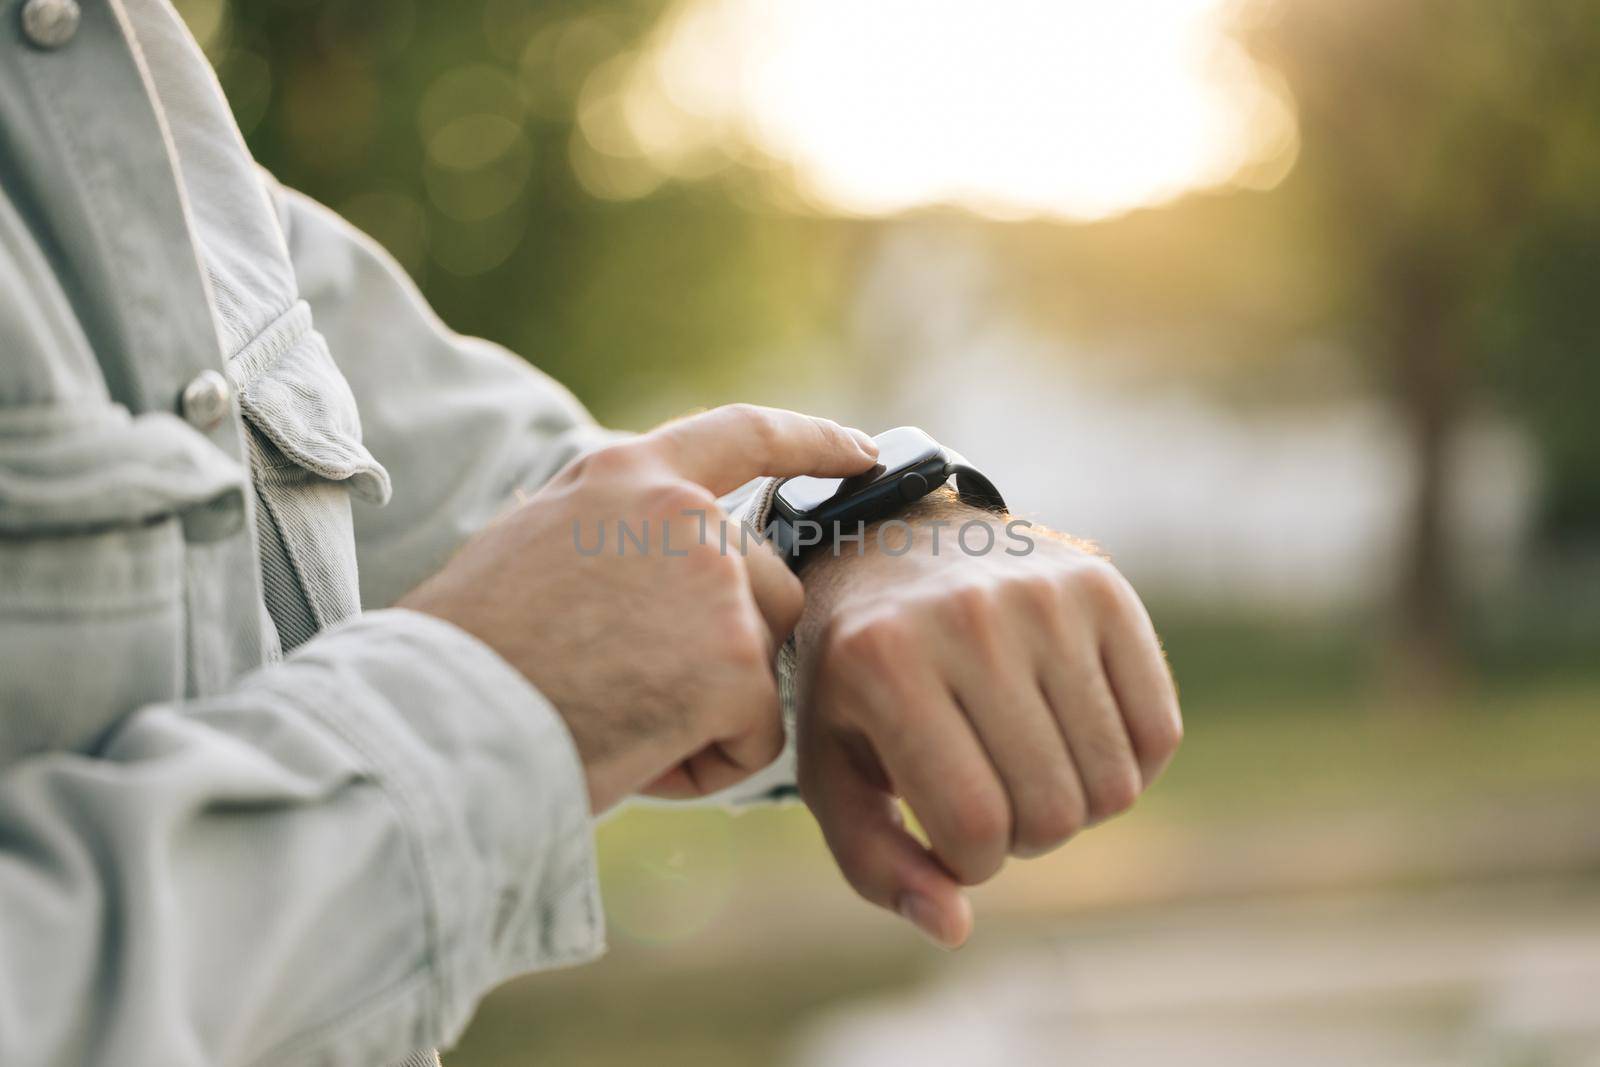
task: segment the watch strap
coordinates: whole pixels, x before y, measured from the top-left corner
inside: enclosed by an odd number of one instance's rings
[[[956,492],[962,501],[971,505],[999,512],[1005,512],[1007,507],[1002,495],[992,481],[980,471],[969,464],[959,453],[946,448],[948,474],[954,478]]]

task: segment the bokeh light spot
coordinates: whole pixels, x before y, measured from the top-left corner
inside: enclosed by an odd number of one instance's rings
[[[1227,34],[1228,0],[1130,0],[1114,4],[1065,3],[1060,0],[993,0],[985,4],[890,0],[864,5],[838,0],[680,0],[624,72],[601,70],[585,89],[579,121],[594,150],[621,159],[636,156],[667,177],[703,173],[710,153],[735,154],[739,143],[783,165],[815,209],[878,216],[943,203],[995,218],[1096,219],[1163,202],[1192,189],[1226,185],[1239,176],[1254,188],[1281,178],[1293,157],[1295,122],[1287,99]]]
[[[418,108],[418,126],[425,143],[430,142],[440,129],[461,116],[475,114],[497,115],[510,121],[520,123],[524,116],[518,85],[513,77],[501,68],[487,64],[471,64],[451,70],[434,80],[423,95]]]

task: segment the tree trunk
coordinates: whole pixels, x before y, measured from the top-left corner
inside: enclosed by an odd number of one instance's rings
[[[1423,259],[1402,270],[1390,291],[1395,303],[1392,361],[1399,401],[1414,458],[1415,480],[1404,532],[1396,601],[1397,609],[1393,675],[1409,703],[1424,706],[1445,700],[1457,686],[1461,672],[1450,489],[1452,448],[1461,419],[1463,403],[1462,367],[1452,342],[1450,326],[1454,310],[1446,268]]]

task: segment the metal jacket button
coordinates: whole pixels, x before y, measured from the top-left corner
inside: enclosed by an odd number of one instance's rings
[[[215,370],[204,370],[186,385],[181,394],[180,405],[183,417],[192,425],[201,430],[210,430],[220,424],[229,412],[231,394],[229,385],[225,377]]]
[[[35,46],[45,49],[59,48],[71,40],[79,25],[81,13],[77,0],[26,0],[21,9],[21,19],[24,36]]]

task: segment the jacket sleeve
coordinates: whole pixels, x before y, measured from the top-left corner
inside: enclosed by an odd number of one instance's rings
[[[212,699],[145,707],[126,718],[90,753],[50,752],[23,758],[0,772],[0,1063],[20,1065],[151,1063],[182,1065],[327,1063],[366,1067],[456,1039],[484,990],[517,973],[590,959],[603,948],[590,825],[581,768],[559,717],[520,676],[478,641],[438,620],[401,610],[370,614],[318,637],[281,663],[261,669]]]
[[[375,242],[323,206],[265,175],[283,226],[301,294],[357,399],[365,443],[392,474],[394,493],[387,507],[354,505],[358,561],[364,606],[388,605],[440,567],[456,546],[509,505],[518,492],[531,492],[578,454],[627,435],[602,428],[565,387],[500,346],[453,332],[440,321],[399,265]],[[713,799],[732,804],[785,797],[794,793],[792,743],[772,766]],[[761,499],[762,479],[723,498],[724,509],[743,518]],[[786,720],[793,722],[794,662],[788,651],[777,662]]]
[[[110,402],[94,356],[46,257],[0,191],[0,841],[0,1063],[10,1067],[82,1065],[384,1064],[420,1046],[453,1041],[482,992],[513,973],[591,958],[602,945],[587,794],[580,763],[560,716],[523,677],[473,637],[437,619],[395,609],[365,615],[311,639],[285,660],[233,678],[186,679],[191,642],[211,649],[228,640],[228,627],[188,622],[259,612],[260,600],[223,598],[211,566],[243,538],[245,470],[172,413],[132,414]]]

